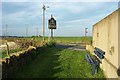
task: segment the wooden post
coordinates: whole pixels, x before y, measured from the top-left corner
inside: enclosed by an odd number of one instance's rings
[[[9,46],[6,40],[6,44],[7,48],[6,46],[7,49],[6,50],[7,56],[10,56],[9,51]]]
[[[35,37],[33,37],[32,46],[36,47],[35,46]]]

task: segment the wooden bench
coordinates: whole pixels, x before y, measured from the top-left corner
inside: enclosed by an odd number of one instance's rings
[[[96,47],[95,46],[94,51],[95,55],[89,56],[91,55],[87,54],[85,56],[86,61],[91,65],[92,65],[92,75],[96,74],[95,73],[96,68],[97,69],[97,73],[101,62],[102,65],[102,59],[104,59],[105,52],[100,49]]]

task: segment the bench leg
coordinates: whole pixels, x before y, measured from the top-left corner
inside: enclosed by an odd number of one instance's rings
[[[96,66],[94,63],[92,66],[92,75],[96,74],[95,73],[95,70]]]
[[[97,74],[99,70],[99,67],[100,65],[95,66],[97,67]]]

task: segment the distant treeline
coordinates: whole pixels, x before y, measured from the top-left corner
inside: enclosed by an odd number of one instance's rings
[[[23,36],[0,36],[0,38],[7,38],[5,37],[10,38],[26,38]]]
[[[0,36],[0,38],[7,38],[5,37],[10,38],[26,38],[26,36]],[[86,37],[84,36],[53,36],[56,37],[72,37],[70,38],[75,37]],[[39,37],[37,36],[27,36],[30,37]],[[90,38],[91,37],[93,36],[86,36]],[[44,37],[48,37],[50,36],[46,36]],[[41,37],[43,36],[38,36]]]

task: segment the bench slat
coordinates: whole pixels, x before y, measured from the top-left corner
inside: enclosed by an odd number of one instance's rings
[[[87,55],[85,55],[85,57],[88,63],[91,64],[92,63],[89,59]]]
[[[95,49],[94,47],[95,51],[99,52],[101,55],[105,55],[105,52],[104,51],[100,49],[95,47]]]
[[[102,62],[94,55],[92,56],[91,57],[96,64],[98,64]]]
[[[95,51],[93,52],[101,59],[105,58],[104,57],[104,56],[99,54],[99,52]]]
[[[89,64],[94,64],[94,62],[89,55],[85,55],[86,59],[87,60]]]

